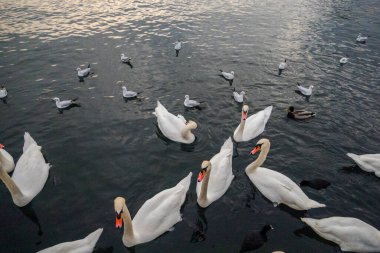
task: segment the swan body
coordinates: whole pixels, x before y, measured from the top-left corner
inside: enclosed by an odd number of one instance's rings
[[[230,80],[230,81],[234,79],[234,71],[229,72],[231,73],[225,72],[222,70],[220,70],[221,74],[225,79]]]
[[[91,70],[90,65],[89,63],[87,67],[88,68],[82,69],[78,67],[77,69],[76,69],[78,73],[78,77],[81,78],[85,77],[89,75]]]
[[[192,121],[185,122],[184,117],[178,117],[168,112],[166,108],[157,100],[157,106],[154,113],[156,115],[159,128],[164,135],[170,140],[187,144],[194,142],[195,138],[194,134],[190,131],[197,128],[197,124]]]
[[[45,162],[44,158],[41,152],[41,147],[37,145],[30,135],[27,131],[24,136],[24,144],[23,153],[17,163],[12,177],[9,176],[0,163],[0,178],[4,183],[10,192],[14,203],[20,207],[27,205],[42,189],[44,186],[48,177],[50,166],[49,164]]]
[[[197,100],[191,100],[189,96],[190,95],[185,95],[184,106],[187,107],[191,108],[194,107],[200,106],[201,102],[195,101]]]
[[[126,86],[122,86],[123,93],[123,97],[126,98],[132,98],[137,97],[138,93],[134,91],[127,90],[127,87]]]
[[[179,39],[176,43],[175,41],[175,47],[174,45],[175,50],[180,50],[182,45],[182,43]]]
[[[363,170],[367,172],[374,172],[377,177],[380,177],[380,154],[370,154],[358,155],[351,153],[347,153],[347,157],[348,156],[353,159],[358,166]]]
[[[192,173],[191,172],[175,186],[160,192],[150,199],[145,202],[138,211],[132,220],[126,205],[124,198],[120,197],[115,198],[114,202],[114,206],[116,214],[116,227],[121,228],[123,221],[124,227],[124,233],[122,238],[123,244],[127,247],[131,247],[135,245],[151,241],[166,232],[171,231],[173,226],[177,223],[182,220],[180,212],[180,209],[185,200],[187,192],[190,186]]]
[[[5,87],[1,87],[0,90],[0,99],[2,99],[6,97],[8,93],[7,92],[6,88]]]
[[[257,151],[261,150],[259,157],[252,163],[246,167],[245,171],[252,182],[266,198],[276,205],[280,204],[284,204],[296,210],[307,210],[314,208],[325,207],[325,205],[317,202],[308,198],[298,185],[286,176],[276,171],[261,167],[265,160],[270,148],[270,143],[268,139],[262,139],[257,142],[256,148],[252,152],[254,155]]]
[[[310,111],[304,110],[294,110],[294,108],[295,107],[291,106],[288,108],[288,112],[287,116],[294,119],[305,119],[313,117],[317,114],[315,113]]]
[[[269,106],[262,110],[254,114],[247,118],[249,107],[245,104],[242,109],[242,113],[241,122],[234,132],[233,138],[237,142],[241,142],[248,141],[256,137],[262,133],[265,129],[266,124],[270,117],[273,106]]]
[[[243,103],[245,92],[246,91],[241,91],[240,93],[236,92],[234,88],[233,94],[234,100],[239,103]]]
[[[64,109],[76,103],[74,102],[79,98],[77,98],[70,100],[65,100],[61,101],[58,97],[56,97],[52,99],[56,102],[56,107],[59,109]]]
[[[342,251],[359,252],[359,253],[370,252],[380,252],[380,231],[368,224],[358,219],[349,217],[331,217],[329,218],[319,219],[305,218],[301,218],[301,220],[311,227],[317,234],[325,239],[333,242],[339,245]]]
[[[202,170],[199,175],[197,182],[196,191],[198,197],[197,201],[200,206],[204,208],[208,206],[215,201],[224,195],[228,189],[234,177],[232,170],[233,141],[230,136],[225,142],[221,148],[219,153],[213,156],[210,161],[204,161],[202,164]]]
[[[66,242],[62,243],[56,245],[37,252],[38,253],[92,253],[95,246],[97,242],[103,231],[103,228],[100,228],[90,234],[86,237],[82,239],[70,242]]]
[[[359,33],[356,39],[356,41],[361,43],[365,43],[368,38],[367,36],[362,36],[361,33]]]
[[[0,146],[0,162],[4,171],[8,173],[12,172],[14,170],[15,166],[13,157],[5,150],[3,145],[1,143]]]
[[[307,96],[311,96],[312,94],[312,89],[315,87],[312,85],[310,85],[309,88],[304,87],[298,83],[297,82],[297,87],[300,92],[304,95]]]
[[[342,57],[339,62],[342,64],[346,64],[348,62],[348,58],[346,57]]]
[[[132,59],[129,57],[125,56],[125,55],[123,52],[121,55],[121,61],[124,63],[130,63]]]

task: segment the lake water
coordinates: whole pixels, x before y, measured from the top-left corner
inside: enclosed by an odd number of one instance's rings
[[[28,130],[42,148],[47,161],[52,164],[49,178],[43,190],[26,208],[16,208],[4,184],[0,183],[0,252],[34,252],[62,242],[80,239],[101,226],[105,229],[94,252],[160,252],[223,253],[238,252],[244,236],[270,223],[275,229],[268,233],[268,242],[255,252],[339,252],[337,246],[322,239],[305,226],[298,218],[305,216],[317,218],[336,216],[356,217],[380,229],[380,179],[355,167],[346,153],[380,153],[380,75],[380,1],[291,0],[237,1],[72,1],[2,0],[0,6],[0,82],[6,85],[9,93],[7,104],[0,103],[0,141],[17,160],[21,156],[24,132]],[[275,106],[262,137],[271,139],[272,147],[264,166],[283,173],[298,183],[303,179],[322,178],[331,181],[331,187],[320,191],[303,188],[309,197],[326,204],[328,208],[314,209],[305,214],[282,207],[275,207],[257,191],[243,170],[254,158],[247,155],[259,138],[238,145],[238,156],[233,159],[233,171],[235,178],[226,194],[206,209],[197,207],[195,190],[196,178],[202,161],[211,158],[239,124],[241,107],[232,100],[232,87],[218,75],[220,70],[235,71],[234,88],[247,91],[248,103],[253,113],[270,105]],[[146,200],[162,190],[173,186],[191,170],[194,174],[183,210],[183,220],[170,232],[151,242],[127,250],[121,241],[122,231],[116,230],[113,200],[117,195],[125,197],[132,216]],[[171,113],[180,113],[198,123],[196,144],[190,148],[174,143],[167,143],[158,137],[153,112],[158,98]],[[315,111],[318,116],[305,122],[287,119],[285,109],[290,105]],[[56,96],[65,99],[79,97],[80,106],[59,113],[51,99]],[[186,110],[183,106],[184,94],[207,102],[201,110]],[[88,63],[92,65],[93,74],[82,83],[78,82],[75,69]],[[141,91],[140,99],[124,102],[120,87],[125,84],[132,90]],[[295,92],[296,82],[316,87],[308,100]],[[134,58],[133,68],[119,61],[122,52]],[[286,56],[289,65],[281,76],[277,75],[277,66]],[[366,44],[355,44],[355,38],[360,33],[371,36]],[[178,38],[184,42],[179,57],[175,57],[174,43]],[[339,66],[339,59],[347,54],[350,60],[345,66]]]

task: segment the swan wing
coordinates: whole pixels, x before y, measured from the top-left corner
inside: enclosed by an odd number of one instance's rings
[[[262,133],[265,129],[266,124],[270,117],[273,106],[268,106],[268,107],[250,116],[246,121],[242,137],[243,141],[248,141],[256,137]],[[239,128],[239,127],[235,130],[235,134]]]
[[[28,132],[25,132],[24,137],[23,153],[24,151],[25,153],[27,149],[33,144],[37,145],[37,143],[35,141]]]
[[[103,228],[100,228],[90,234],[86,237],[82,239],[70,242],[64,242],[48,248],[37,252],[38,253],[92,253],[97,241],[101,235],[103,231]]]
[[[180,209],[185,200],[187,191],[188,191],[190,185],[192,173],[189,173],[188,176],[183,179],[175,186],[160,192],[144,203],[135,216],[132,221],[135,235],[141,243],[152,240],[170,229],[178,222],[182,220],[180,213]]]

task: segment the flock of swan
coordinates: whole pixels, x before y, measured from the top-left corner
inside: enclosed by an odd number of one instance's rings
[[[186,198],[187,193],[191,184],[192,171],[174,186],[158,193],[146,201],[132,218],[127,206],[126,199],[119,197],[114,198],[114,208],[116,217],[115,224],[116,228],[124,228],[122,239],[123,244],[128,247],[152,241],[167,231],[171,231],[174,225],[182,220],[180,210]],[[269,106],[248,117],[249,105],[242,105],[240,123],[231,136],[226,139],[219,152],[210,159],[202,162],[199,173],[196,179],[197,204],[204,209],[222,197],[227,191],[234,178],[232,170],[234,143],[250,141],[263,133],[274,106]],[[4,145],[0,144],[0,178],[8,189],[15,205],[22,207],[31,202],[43,188],[48,178],[50,166],[44,159],[41,148],[27,131],[24,136],[23,152],[16,165],[12,156],[4,149]],[[264,138],[259,140],[251,151],[251,155],[259,154],[257,158],[245,168],[245,173],[261,194],[275,205],[283,204],[295,210],[308,210],[314,208],[322,208],[327,205],[310,199],[294,181],[285,175],[274,170],[261,167],[264,163],[270,150],[270,143],[269,139]],[[380,252],[380,231],[368,224],[358,219],[349,217],[330,217],[322,219],[302,218],[300,219],[311,227],[318,235],[339,245],[342,251],[369,252]],[[197,130],[197,123],[192,120],[187,120],[181,115],[175,115],[169,112],[158,100],[157,105],[153,113],[156,117],[159,129],[165,137],[175,142],[190,144],[196,140],[193,131]],[[41,251],[39,253],[78,252],[91,253],[104,229],[99,228],[83,239],[59,244]],[[368,172],[373,172],[380,178],[380,154],[359,155],[348,153],[349,157],[353,159],[360,168]],[[289,110],[294,118],[302,119],[314,116],[315,112],[297,111],[291,106]],[[56,108],[63,109],[75,104],[76,99],[62,101],[55,96]],[[193,100],[186,94],[184,104],[187,107],[201,106],[201,102]],[[80,80],[89,75],[91,69],[89,64],[85,69],[77,69]],[[139,94],[133,91],[129,91],[123,86],[123,97],[128,98],[134,98]],[[313,86],[306,88],[298,84],[298,88],[303,95],[310,96]],[[238,102],[242,104],[245,92],[237,93],[234,88],[233,97]],[[221,71],[221,75],[230,82],[234,79],[234,72],[227,72]],[[131,63],[132,58],[121,54],[121,61],[125,63]],[[279,75],[287,67],[286,59],[279,66]],[[177,58],[181,47],[181,41],[176,41],[175,48]],[[3,86],[0,90],[2,98],[6,97],[7,91]],[[362,42],[367,38],[359,35],[357,41]],[[271,228],[265,227],[262,234]],[[8,175],[13,172],[12,176]]]

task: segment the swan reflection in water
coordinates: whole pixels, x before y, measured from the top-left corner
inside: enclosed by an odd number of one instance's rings
[[[23,214],[25,216],[35,224],[36,224],[38,229],[37,234],[37,235],[41,237],[43,234],[42,228],[37,215],[33,208],[31,203],[23,207],[19,207],[20,210]],[[36,242],[36,245],[42,244],[40,240]]]
[[[194,228],[193,232],[191,236],[190,242],[193,243],[201,242],[206,240],[206,233],[208,229],[207,219],[206,218],[205,213],[207,209],[208,208],[202,208],[199,206],[197,206],[197,212],[198,216],[196,222],[190,227]]]

